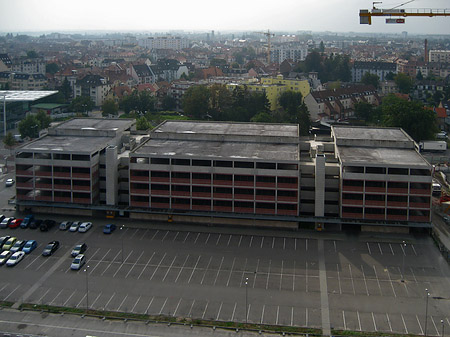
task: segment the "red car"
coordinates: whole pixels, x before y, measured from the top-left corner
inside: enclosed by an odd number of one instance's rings
[[[15,219],[11,221],[9,225],[9,228],[18,228],[23,220],[24,219]]]

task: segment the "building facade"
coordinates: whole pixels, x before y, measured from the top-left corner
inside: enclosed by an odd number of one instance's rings
[[[110,86],[105,78],[104,78],[99,75],[87,75],[82,78],[77,80],[73,87],[74,93],[74,97],[86,96],[91,98],[94,103],[97,107],[102,105],[106,98],[110,90]]]
[[[380,81],[386,81],[386,76],[390,73],[397,74],[397,64],[388,62],[373,62],[355,61],[351,70],[352,82],[360,82],[365,73],[374,74],[378,76]]]
[[[138,41],[139,46],[149,49],[165,49],[180,50],[189,47],[189,41],[185,38],[173,36],[162,36],[160,37],[149,37]]]
[[[304,61],[308,53],[308,48],[306,45],[298,46],[286,46],[282,45],[280,46],[276,46],[272,47],[271,52],[271,61],[280,64],[286,60],[290,60],[294,62]]]

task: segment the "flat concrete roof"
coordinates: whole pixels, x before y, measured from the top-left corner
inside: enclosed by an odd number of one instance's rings
[[[121,130],[125,128],[129,127],[135,122],[129,119],[120,119],[86,118],[74,118],[62,123],[55,127],[56,129],[85,130]]]
[[[414,150],[410,149],[384,148],[353,147],[352,147],[339,147],[339,154],[343,165],[350,165],[355,164],[361,166],[392,167],[406,167],[429,168],[430,164],[419,154]]]
[[[46,136],[44,137],[23,145],[16,150],[18,152],[22,151],[41,152],[54,152],[77,153],[92,153],[105,146],[111,139],[111,137],[95,137],[61,136]]]
[[[184,157],[182,158],[191,157],[209,159],[218,159],[237,160],[241,159],[252,160],[260,160],[286,162],[299,160],[298,144],[281,144],[259,143],[233,142],[207,141],[195,141],[173,140],[151,139],[133,153],[138,154],[155,156]]]
[[[54,94],[58,92],[59,91],[11,91],[5,90],[7,91],[0,91],[0,102],[3,102],[3,100],[6,100],[6,102],[23,101],[34,101]]]
[[[359,127],[337,126],[332,126],[333,133],[337,139],[364,140],[371,140],[394,141],[412,141],[412,139],[408,137],[406,133],[399,128],[393,128]]]
[[[164,132],[186,134],[201,134],[224,135],[236,135],[255,136],[298,137],[298,125],[290,124],[276,124],[254,123],[240,123],[218,122],[186,121],[166,121],[153,131],[159,133]]]

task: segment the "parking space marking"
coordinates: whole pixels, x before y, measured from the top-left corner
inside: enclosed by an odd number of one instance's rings
[[[113,279],[116,275],[120,270],[123,266],[124,264],[125,266],[126,261],[130,255],[131,255],[133,251],[131,251],[129,255],[127,257],[123,262],[124,263],[121,263],[119,267],[113,275]]]
[[[221,302],[218,312],[216,319],[218,322],[220,315],[220,314],[223,304],[223,302]]]
[[[367,283],[366,277],[364,272],[364,268],[362,264],[361,266],[361,270],[362,272],[365,285],[367,296],[371,296],[369,294]]]
[[[391,286],[392,289],[394,294],[394,297],[397,297],[393,284],[390,274],[389,270],[390,269],[386,268],[386,273],[387,271],[388,276]]]
[[[37,255],[35,259],[24,268],[25,269],[26,269],[32,265],[40,256],[41,255]]]
[[[366,245],[367,243],[367,247],[368,249],[369,255],[372,255],[369,243],[367,241]]]
[[[8,294],[9,295],[5,297],[4,300],[5,302],[20,286],[21,288],[21,284],[17,286],[13,291]]]
[[[200,235],[200,233],[198,233],[196,239],[194,241],[194,245],[195,245]]]
[[[168,300],[168,297],[167,297],[164,302],[160,310],[159,314],[160,316],[163,312],[163,310]]]
[[[336,254],[337,252],[336,241],[334,240],[333,239],[334,251]]]
[[[198,258],[194,267],[192,270],[191,274],[189,278],[188,283],[189,284],[193,276],[199,262],[201,257],[201,254]],[[223,260],[224,256],[223,258],[222,256],[222,262]],[[217,280],[217,277],[216,278]]]
[[[95,254],[92,254],[90,259],[89,260],[89,261],[93,260],[94,256],[97,254],[100,249],[100,247],[98,248],[97,249],[94,253]]]
[[[126,278],[127,278],[133,269],[136,265],[137,263],[144,253],[144,251],[142,251],[142,252],[136,261],[133,265],[132,267],[128,272],[125,277]]]
[[[389,317],[388,313],[386,313],[387,322],[388,322],[391,333],[393,331],[391,323]]]
[[[380,249],[380,254],[383,255],[383,253],[380,243],[378,243],[379,251]]]
[[[266,291],[268,288],[270,273],[272,260],[270,258],[269,263],[268,271],[267,276],[266,287]]]
[[[308,292],[308,263],[306,260],[305,265],[305,291]]]
[[[240,234],[240,239],[238,245],[238,247],[240,247],[242,240],[243,236],[241,235]]]
[[[57,298],[58,298],[60,294],[61,294],[64,289],[61,289],[58,293],[49,304],[50,305],[52,305],[56,299]]]
[[[105,275],[104,274],[114,262],[115,258],[122,252],[120,250],[113,259],[108,265],[106,269],[102,272],[101,276]]]
[[[166,272],[162,280],[162,282],[164,282],[174,263],[176,259],[177,255],[175,255],[175,256],[172,261],[172,262]]]
[[[214,281],[214,285],[215,287],[218,278],[219,272],[220,274],[221,267],[223,263],[224,259],[224,256],[222,256],[221,262],[217,271],[216,276]],[[200,260],[200,255],[199,258]],[[198,261],[197,262],[198,264]],[[191,276],[192,278],[192,275]]]
[[[290,326],[293,326],[294,310],[294,307],[291,307],[291,315],[290,322]]]
[[[249,247],[250,249],[252,247],[253,237],[253,235],[252,235],[250,240]]]
[[[97,267],[103,260],[108,254],[111,250],[110,248],[105,255],[104,255],[102,259],[98,261],[94,268],[93,267],[89,273],[90,276]],[[93,262],[91,258],[90,262]]]
[[[221,235],[220,233],[216,242],[216,246],[217,246],[220,240],[221,236]]]
[[[293,278],[292,278],[293,280],[292,287],[293,285],[292,289],[295,293],[295,284],[296,268],[296,260],[294,260],[293,273]]]
[[[148,305],[146,309],[145,314],[148,314],[149,309],[154,299],[154,296],[153,296]]]
[[[283,274],[284,264],[284,260],[282,260],[281,263],[282,264],[281,267],[280,282],[279,287],[280,292],[281,290],[282,284]]]
[[[67,298],[63,305],[65,307],[68,302],[72,297],[75,293],[76,291],[75,289],[72,294]]]
[[[253,283],[252,288],[255,288],[255,284],[258,273],[259,263],[260,263],[260,259],[258,259],[257,262],[256,268],[254,273],[255,275]]]
[[[83,302],[86,297],[86,294],[83,295],[83,296],[75,307],[76,308],[78,308],[82,302]]]
[[[49,259],[50,261],[51,257],[48,257],[44,259],[44,260],[39,266],[36,270],[37,272]]]
[[[158,229],[150,240],[153,241],[156,236],[159,232],[159,231]]]
[[[98,299],[102,294],[102,292],[99,293],[99,294],[93,302],[92,301],[91,308],[93,308],[95,304]]]
[[[359,311],[355,312],[357,313],[357,317],[358,321],[359,331],[362,331],[361,321],[360,318]]]
[[[190,309],[188,313],[188,317],[191,317],[192,308],[193,308],[195,302],[195,298],[192,302],[191,307],[190,305]]]
[[[152,255],[145,265],[138,277],[139,280],[145,270],[148,266],[156,252],[154,251]]]
[[[377,328],[375,320],[374,314],[372,311],[371,315],[372,314],[373,323],[374,325],[375,331],[378,331]]]
[[[189,258],[190,255],[188,254],[181,268],[180,269],[180,270],[175,280],[175,284],[178,280],[178,279],[182,272],[186,263]],[[211,258],[212,260],[212,257]],[[202,281],[203,283],[203,280]]]
[[[276,325],[278,325],[279,317],[279,306],[277,306],[276,321]]]
[[[394,254],[395,256],[391,243],[389,243],[389,246],[391,250],[393,256]]]
[[[232,236],[233,235],[230,235],[227,243],[227,248],[229,246]]]
[[[233,271],[236,258],[237,257],[234,257],[230,271],[226,286],[227,286],[228,288],[229,284]]]
[[[349,270],[351,281],[353,292],[354,295],[356,295],[355,286],[354,287],[354,282],[352,274],[351,266],[349,263],[348,267],[349,265]]]
[[[161,241],[164,242],[165,238],[166,238],[170,231],[166,231],[166,233],[163,237]]]
[[[261,243],[260,247],[262,250],[263,246],[264,240],[264,235],[261,240]]]
[[[180,298],[176,307],[172,316],[175,317],[176,315],[176,313],[178,309],[181,302],[182,298]]]
[[[207,307],[208,309],[209,300],[208,300],[205,307],[202,317],[203,320],[204,318],[206,313]]]
[[[343,318],[344,330],[347,330],[345,317],[345,313],[343,309],[342,314]]]
[[[422,336],[424,333],[424,332],[421,325],[418,315],[416,313],[416,318],[420,329],[421,331]],[[402,317],[403,319],[403,316]],[[406,325],[405,326],[406,328]]]
[[[48,294],[51,289],[50,287],[38,300],[37,302],[39,303],[43,303],[40,301],[42,301],[44,297]]]
[[[381,286],[379,280],[376,270],[375,265],[373,265],[374,273],[375,273],[375,277],[377,281],[378,286],[380,291],[380,296],[383,296],[382,289],[381,291]]]
[[[150,281],[152,280],[156,272],[161,265],[162,262],[167,254],[166,252],[161,259],[157,266],[153,272],[152,277],[151,275]]]
[[[237,302],[235,302],[234,307],[232,312],[231,321],[234,321],[234,317],[237,305]]]
[[[128,295],[127,293],[124,299],[123,299],[119,306],[117,310],[118,311],[120,312],[121,310],[120,311],[121,308],[128,296]]]
[[[131,239],[132,239],[137,232],[140,230],[138,229],[136,229],[134,233],[128,238]]]
[[[150,229],[146,229],[143,234],[140,238],[139,240],[141,241],[145,236],[149,230]]]
[[[111,297],[107,302],[104,307],[105,309],[106,311],[106,309],[108,306],[108,305],[111,301],[115,295],[117,293],[114,292]]]
[[[205,245],[207,245],[211,234],[209,232],[206,240],[205,243]]]
[[[416,257],[418,255],[414,247],[415,246],[411,244],[410,246],[411,246]]]
[[[295,238],[294,243],[294,249],[297,250],[297,238]]]
[[[308,251],[308,239],[306,239],[305,246],[305,250]]]
[[[274,249],[275,239],[275,237],[273,237],[272,244],[272,249]]]
[[[436,336],[440,336],[438,335],[440,334],[434,320],[432,315],[430,315],[431,319],[431,320],[436,331]]]
[[[246,258],[245,261],[244,267],[242,268],[242,272],[240,284],[239,286],[242,287],[243,282],[245,274],[247,271],[247,266],[248,258]]]
[[[309,319],[308,314],[308,308],[304,308],[306,309],[305,312],[305,320],[306,324],[304,325],[308,326],[308,317]]]

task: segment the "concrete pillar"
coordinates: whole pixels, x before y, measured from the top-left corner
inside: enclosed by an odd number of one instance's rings
[[[118,188],[119,190],[118,181],[118,161],[119,163],[117,146],[108,146],[106,149],[105,165],[106,167],[106,204],[114,206],[118,204]]]
[[[317,153],[315,159],[315,217],[324,217],[325,199],[325,158],[324,154]],[[316,225],[316,229],[319,230],[323,229],[323,223],[317,221]]]

